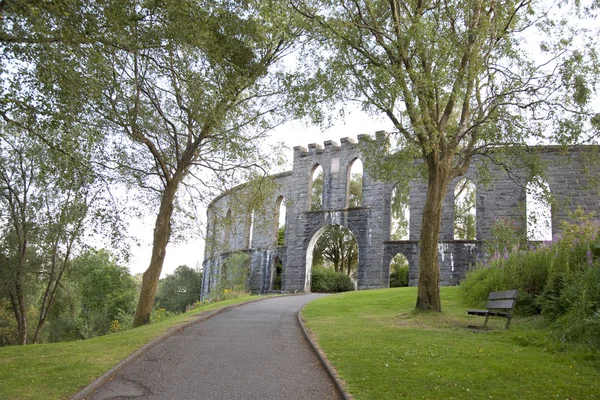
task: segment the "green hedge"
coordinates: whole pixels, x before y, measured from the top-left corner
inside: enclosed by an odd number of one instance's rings
[[[333,271],[335,270],[319,267],[314,267],[312,271],[312,278],[311,291],[316,292],[329,293],[350,291],[354,290],[354,284],[349,276],[343,273]]]

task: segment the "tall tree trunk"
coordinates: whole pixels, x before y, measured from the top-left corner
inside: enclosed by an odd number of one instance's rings
[[[138,327],[149,323],[159,278],[161,273],[166,254],[166,250],[170,237],[170,225],[174,207],[174,203],[175,197],[181,177],[175,177],[168,182],[164,190],[159,211],[156,219],[153,238],[153,242],[152,255],[149,267],[143,274],[142,286],[139,300],[133,323],[133,327]]]
[[[13,309],[17,323],[18,334],[17,341],[17,345],[25,345],[27,342],[27,312],[22,289],[20,283],[15,282],[15,293],[10,292],[11,305]]]
[[[439,289],[439,276],[438,245],[442,215],[442,205],[448,185],[450,170],[450,160],[437,160],[434,155],[429,157],[428,164],[428,170],[429,174],[427,195],[423,213],[420,240],[419,270],[418,291],[416,309],[441,311],[441,303]]]

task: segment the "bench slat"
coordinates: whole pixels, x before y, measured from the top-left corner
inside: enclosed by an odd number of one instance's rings
[[[485,307],[487,309],[512,309],[516,303],[516,299],[513,299],[509,300],[492,300],[488,301]]]
[[[483,325],[483,328],[487,327],[488,320],[490,316],[495,317],[503,317],[507,319],[505,329],[508,329],[513,315],[513,310],[516,304],[518,296],[518,290],[507,290],[509,291],[495,292],[491,292],[488,297],[488,301],[486,305],[486,310],[467,310],[468,315],[474,315],[485,316],[485,321]]]
[[[470,315],[486,315],[488,314],[488,310],[467,310],[467,313]]]
[[[495,292],[491,292],[489,295],[488,300],[509,299],[517,299],[518,297],[518,290],[509,290],[507,291]]]

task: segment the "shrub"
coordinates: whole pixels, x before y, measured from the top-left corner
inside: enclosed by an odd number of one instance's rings
[[[336,272],[332,269],[320,267],[313,267],[312,272],[311,291],[316,292],[329,293],[350,291],[354,290],[354,284],[349,276],[341,272]]]
[[[202,272],[184,265],[179,265],[174,272],[159,281],[157,293],[155,299],[155,306],[159,308],[165,308],[167,311],[180,313],[185,311],[187,306],[193,303],[199,299],[202,281]]]
[[[408,283],[409,265],[403,265],[396,268],[395,267],[390,275],[390,287],[408,287]]]
[[[563,236],[543,245],[524,250],[516,246],[512,251],[494,255],[486,265],[481,264],[467,274],[467,278],[461,284],[461,294],[472,304],[483,304],[491,291],[516,289],[520,291],[517,312],[522,315],[541,314],[552,327],[556,335],[561,341],[584,343],[600,350],[600,237],[598,237],[598,223],[592,219],[593,215],[586,215],[579,209],[571,214],[571,222],[564,221],[561,225]]]
[[[211,291],[209,295],[209,300],[216,301],[233,298],[245,295],[249,292],[248,286],[249,272],[249,256],[244,253],[238,252],[231,255],[222,265],[220,280],[216,288]]]

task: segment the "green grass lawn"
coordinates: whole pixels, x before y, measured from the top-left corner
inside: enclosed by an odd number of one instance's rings
[[[37,399],[67,399],[142,346],[166,332],[170,329],[198,318],[199,314],[208,311],[257,298],[257,296],[245,296],[202,306],[187,313],[139,328],[82,341],[22,346],[0,347],[0,399]]]
[[[302,313],[307,325],[316,337],[319,344],[345,384],[348,392],[356,399],[384,399],[405,398],[442,399],[460,398],[483,399],[576,399],[600,398],[600,362],[591,350],[576,350],[553,340],[537,318],[513,318],[510,330],[504,330],[505,319],[490,319],[490,332],[472,332],[467,325],[482,325],[485,318],[467,315],[465,310],[472,307],[461,302],[458,287],[441,288],[443,313],[417,313],[413,311],[416,298],[416,288],[399,288],[345,293],[320,299],[308,304]]]

